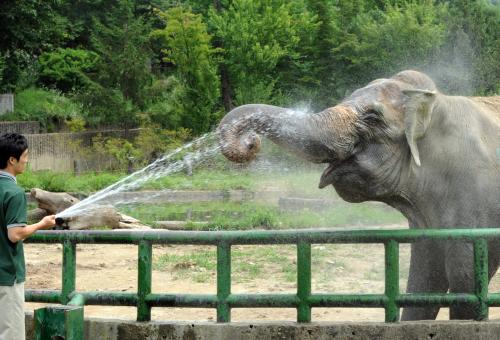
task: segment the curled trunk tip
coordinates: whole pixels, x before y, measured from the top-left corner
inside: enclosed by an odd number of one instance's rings
[[[222,153],[229,161],[240,163],[245,163],[254,159],[261,148],[261,138],[254,132],[245,133],[238,138],[239,134],[234,132],[234,126],[230,127],[225,126],[219,129],[220,144]],[[230,138],[227,136],[233,136]]]

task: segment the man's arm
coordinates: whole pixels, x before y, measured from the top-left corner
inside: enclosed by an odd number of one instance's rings
[[[38,230],[42,229],[46,229],[55,226],[55,215],[50,215],[45,217],[40,221],[34,224],[30,225],[21,226],[8,228],[8,237],[11,242],[16,243],[25,239],[30,236]]]

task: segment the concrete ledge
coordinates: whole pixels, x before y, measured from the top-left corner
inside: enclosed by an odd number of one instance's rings
[[[467,321],[430,321],[408,322],[392,324],[378,323],[318,323],[300,324],[291,322],[255,323],[237,323],[221,324],[202,322],[193,323],[181,322],[154,322],[144,323],[120,320],[87,318],[85,322],[85,339],[92,340],[138,340],[142,339],[155,340],[226,340],[281,339],[285,340],[302,339],[310,340],[343,339],[364,339],[368,340],[381,339],[441,340],[446,339],[483,340],[500,339],[500,321],[481,322]],[[26,318],[27,339],[34,339],[33,328],[33,313],[27,313]]]

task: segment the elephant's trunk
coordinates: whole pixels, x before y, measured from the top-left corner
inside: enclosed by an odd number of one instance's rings
[[[259,151],[261,143],[258,134],[264,135],[275,143],[289,150],[295,154],[310,161],[318,163],[328,163],[337,160],[339,150],[335,150],[335,138],[342,134],[336,136],[335,120],[332,116],[334,110],[326,110],[317,114],[306,114],[279,107],[260,104],[250,104],[235,108],[224,117],[218,128],[222,152],[229,160],[237,162],[245,162],[254,158]]]

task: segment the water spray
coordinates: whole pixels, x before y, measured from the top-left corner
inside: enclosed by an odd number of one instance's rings
[[[135,172],[115,183],[90,196],[65,210],[56,214],[56,227],[62,229],[69,229],[69,222],[75,217],[99,202],[117,193],[134,189],[141,187],[146,182],[160,178],[176,172],[182,171],[187,165],[185,158],[188,157],[189,161],[189,166],[194,166],[215,155],[219,152],[220,146],[216,143],[209,143],[209,146],[189,153],[181,160],[174,160],[174,157],[179,155],[180,153],[193,147],[197,147],[208,142],[216,133],[208,133],[193,141],[156,160],[147,166]]]

